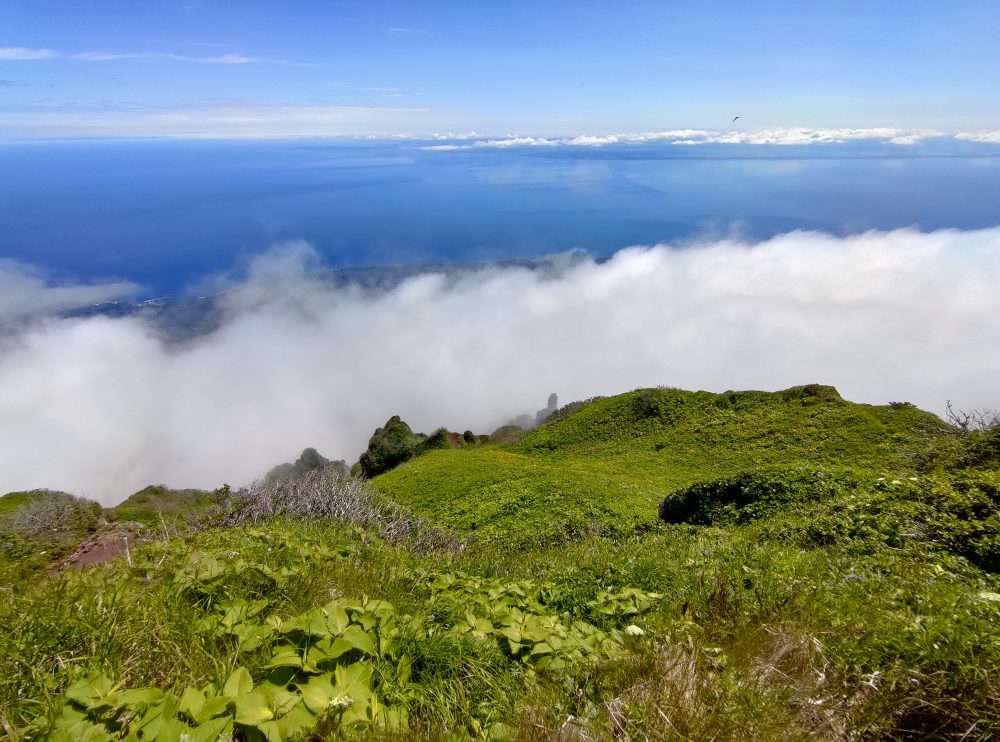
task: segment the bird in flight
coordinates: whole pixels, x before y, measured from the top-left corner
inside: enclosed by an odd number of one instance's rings
[[[733,123],[737,120],[741,118],[738,114],[737,116],[736,116],[732,119],[731,123]]]

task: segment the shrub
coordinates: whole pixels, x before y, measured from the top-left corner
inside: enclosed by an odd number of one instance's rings
[[[552,423],[566,418],[597,401],[606,398],[602,396],[596,396],[583,400],[575,401],[567,404],[555,410],[546,418],[545,423]]]
[[[362,475],[370,478],[396,467],[416,455],[418,448],[426,439],[425,435],[415,432],[398,416],[392,416],[384,426],[376,429],[369,442],[367,450],[362,454],[359,461]]]
[[[515,425],[505,425],[498,428],[491,433],[489,437],[490,442],[502,444],[511,444],[516,443],[525,437],[527,431]]]
[[[102,511],[97,503],[86,499],[63,493],[44,493],[37,498],[18,509],[9,519],[8,527],[15,536],[27,539],[63,539],[93,530],[97,525]]]
[[[433,528],[400,506],[376,501],[372,489],[364,479],[342,477],[338,467],[327,467],[298,474],[276,481],[264,479],[234,491],[224,488],[220,492],[220,501],[207,520],[214,526],[237,526],[248,522],[256,524],[274,517],[314,520],[327,519],[373,531],[393,544],[404,540],[422,551],[438,548],[461,549],[463,545],[450,534]]]
[[[700,525],[715,525],[745,523],[768,515],[778,508],[791,503],[813,502],[836,495],[846,487],[856,487],[859,481],[855,476],[803,469],[744,472],[733,476],[699,483],[677,490],[664,499],[659,508],[660,518],[670,524],[685,523]]]

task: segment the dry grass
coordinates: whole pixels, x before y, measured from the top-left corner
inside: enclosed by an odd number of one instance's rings
[[[264,479],[226,494],[207,518],[214,526],[234,526],[251,523],[256,525],[276,516],[295,519],[332,520],[373,533],[393,544],[404,544],[420,554],[438,550],[461,551],[465,544],[451,533],[437,529],[398,505],[378,501],[368,482],[361,478],[345,477],[338,466],[329,466],[276,480]]]
[[[822,699],[826,681],[821,645],[812,637],[771,629],[751,633],[725,649],[706,646],[691,638],[658,644],[638,645],[613,667],[604,669],[605,675],[579,682],[576,692],[566,693],[566,687],[539,692],[522,710],[517,738],[566,742],[602,740],[850,740],[847,708],[838,693],[836,702]],[[588,705],[573,702],[595,695],[587,683],[599,685],[598,703]]]

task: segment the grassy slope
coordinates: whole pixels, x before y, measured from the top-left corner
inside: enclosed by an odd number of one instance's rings
[[[153,485],[140,490],[116,507],[102,510],[97,503],[73,497],[65,493],[44,490],[8,493],[0,498],[0,584],[29,576],[51,567],[92,533],[107,526],[105,522],[138,522],[159,536],[165,526],[170,534],[183,532],[216,502],[216,493],[193,490],[173,490]],[[19,523],[15,515],[27,506],[34,509],[31,515]],[[27,528],[32,529],[30,533],[22,532]]]
[[[947,430],[939,418],[910,406],[880,407],[844,402],[831,387],[809,386],[774,393],[748,392],[719,394],[673,390],[640,390],[595,402],[564,419],[538,427],[517,444],[465,450],[436,450],[373,480],[385,494],[448,527],[504,534],[523,528],[542,536],[578,530],[600,530],[656,523],[656,506],[669,492],[697,481],[770,466],[855,467],[894,473],[909,471],[914,455],[925,451],[931,441]]]
[[[858,738],[988,740],[1000,735],[1000,635],[994,630],[1000,618],[1000,459],[972,472],[951,449],[933,472],[926,465],[928,448],[958,441],[936,417],[909,407],[874,407],[843,402],[830,388],[812,387],[777,393],[716,394],[646,389],[597,402],[506,446],[431,452],[375,480],[380,489],[442,525],[486,535],[459,552],[413,550],[328,521],[268,521],[254,528],[209,529],[136,549],[132,561],[20,584],[0,608],[0,720],[20,734],[37,734],[67,708],[63,695],[86,672],[100,671],[129,690],[151,686],[175,692],[226,678],[235,666],[247,667],[256,685],[269,678],[270,643],[251,651],[212,628],[211,618],[236,600],[262,601],[268,607],[248,624],[298,615],[337,596],[389,599],[403,617],[393,653],[378,653],[373,684],[381,700],[406,711],[411,729],[399,739],[494,738],[484,731],[506,725],[517,739],[591,738],[765,740]],[[566,538],[565,522],[581,526],[652,523],[662,496],[685,485],[742,471],[797,466],[858,472],[832,481],[818,500],[808,496],[761,510],[756,521],[715,520],[710,526],[660,525],[651,533],[582,539],[553,548],[510,548]],[[520,607],[553,616],[565,612],[608,631],[634,624],[643,631],[606,658],[551,675],[529,673],[530,663],[511,654],[498,627],[480,639],[459,631],[470,614],[485,615],[503,590],[513,590]],[[637,614],[602,614],[601,596],[633,588],[663,596]],[[192,592],[177,581],[206,553],[228,566],[221,574],[203,573],[204,587]],[[463,573],[486,582],[477,595],[463,593]],[[458,585],[432,594],[434,574]],[[395,670],[406,655],[409,680]],[[143,496],[140,510],[160,500]]]
[[[47,567],[74,547],[99,525],[100,509],[97,504],[60,492],[44,490],[23,492],[13,492],[0,497],[0,584],[32,574]],[[18,519],[18,512],[31,507],[30,515]]]
[[[136,521],[157,529],[162,526],[161,515],[169,527],[173,528],[207,512],[217,500],[215,493],[198,490],[174,490],[161,485],[150,485],[135,493],[118,505],[105,511],[110,519],[122,521]]]
[[[58,497],[63,493],[54,493],[41,490],[36,491],[18,492],[9,493],[0,497],[0,517],[11,515],[23,506],[38,501],[47,497]]]

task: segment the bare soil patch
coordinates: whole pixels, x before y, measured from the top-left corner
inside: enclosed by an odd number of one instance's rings
[[[144,528],[141,524],[134,522],[121,522],[107,525],[89,536],[59,562],[58,569],[82,569],[88,566],[108,563],[139,543],[140,531]]]

